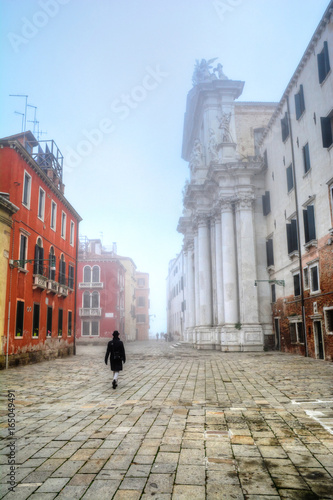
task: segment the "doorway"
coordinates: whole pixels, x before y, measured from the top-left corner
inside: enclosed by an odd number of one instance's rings
[[[279,320],[278,318],[274,318],[275,336],[275,349],[279,351],[280,351],[281,346],[280,343],[280,331]]]
[[[323,338],[322,334],[321,321],[314,321],[314,332],[315,348],[316,358],[319,359],[324,359],[324,347]]]

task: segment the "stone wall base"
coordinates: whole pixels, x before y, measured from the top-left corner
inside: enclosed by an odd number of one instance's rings
[[[60,357],[64,357],[73,355],[74,351],[74,346],[72,342],[71,344],[67,345],[59,346],[56,348],[47,348],[26,352],[21,352],[16,354],[12,354],[8,356],[8,366],[11,367],[21,366],[46,361]],[[5,369],[6,365],[6,355],[0,355],[0,369]]]

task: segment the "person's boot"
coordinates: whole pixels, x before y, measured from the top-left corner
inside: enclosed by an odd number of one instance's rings
[[[112,383],[113,390],[114,389],[117,387],[117,383],[115,379],[114,379]]]

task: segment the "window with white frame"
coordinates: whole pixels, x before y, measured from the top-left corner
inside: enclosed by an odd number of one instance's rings
[[[61,222],[61,236],[64,240],[66,237],[66,213],[62,211]]]
[[[26,208],[30,208],[31,190],[31,177],[25,170],[24,174],[23,187],[23,192],[22,203]]]
[[[294,292],[294,296],[299,296],[300,294],[300,274],[299,272],[295,272],[293,275]]]
[[[332,334],[333,336],[333,307],[327,307],[329,308],[324,308],[325,324],[326,333],[328,334]]]
[[[20,236],[20,244],[19,263],[19,267],[23,269],[27,268],[26,267],[27,246],[28,240],[27,236],[21,233]]]
[[[288,318],[289,320],[289,326],[290,340],[292,344],[298,343],[300,344],[304,344],[304,334],[303,330],[302,323],[299,319],[300,318],[293,319],[295,318]]]
[[[86,283],[90,283],[91,281],[91,267],[87,265],[86,265],[83,270],[83,282]]]
[[[304,289],[308,289],[309,287],[309,272],[308,267],[305,267],[303,270],[303,277]]]
[[[96,265],[92,267],[92,282],[96,283],[100,282],[100,267]]]
[[[73,221],[71,219],[70,226],[70,245],[73,246],[74,246],[74,237],[75,225]]]
[[[319,278],[319,267],[318,263],[315,263],[309,266],[310,284],[310,292],[312,293],[316,293],[320,291]]]
[[[315,222],[314,205],[307,205],[303,210],[304,233],[305,239],[305,243],[309,243],[311,241],[316,240],[316,229]]]
[[[84,320],[86,321],[82,321],[82,327],[81,332],[82,330],[82,336],[99,336],[99,322],[97,321],[88,321]]]
[[[45,209],[45,192],[40,186],[39,188],[39,192],[38,209],[38,218],[44,221]]]
[[[51,204],[51,210],[50,225],[51,229],[55,231],[56,229],[56,221],[57,209],[57,205],[52,199]]]

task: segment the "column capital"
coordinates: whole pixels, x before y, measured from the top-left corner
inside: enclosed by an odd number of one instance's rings
[[[209,215],[207,214],[198,213],[200,214],[196,214],[196,215],[193,222],[196,229],[200,227],[207,227],[209,224]]]
[[[233,197],[229,197],[220,200],[221,208],[221,212],[231,212],[233,208],[233,203],[235,202],[235,198]]]
[[[252,206],[255,199],[255,197],[254,195],[249,193],[250,194],[246,194],[240,195],[235,201],[237,211],[238,210],[252,210]]]

